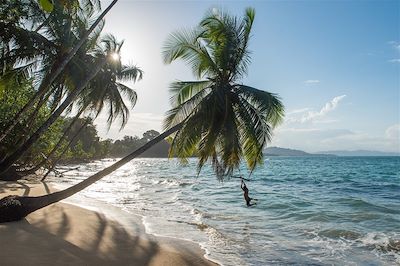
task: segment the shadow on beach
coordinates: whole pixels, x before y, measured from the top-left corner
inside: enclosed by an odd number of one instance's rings
[[[181,253],[182,244],[176,244],[163,242],[156,242],[153,237],[140,232],[139,225],[127,227],[113,220],[107,218],[102,214],[72,205],[62,203],[58,203],[37,211],[22,221],[10,223],[0,224],[0,235],[1,265],[8,265],[208,265],[212,265],[197,253],[188,249],[184,249],[185,254]],[[28,185],[21,182],[14,182],[0,185],[0,196],[7,194],[29,195],[32,191],[37,192]],[[47,193],[51,190],[42,184],[38,184],[42,193]]]

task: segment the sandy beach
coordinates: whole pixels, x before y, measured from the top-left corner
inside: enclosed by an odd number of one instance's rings
[[[58,203],[35,212],[19,222],[0,224],[0,235],[1,265],[8,265],[218,265],[204,258],[204,253],[197,244],[188,241],[157,237],[145,233],[140,219],[130,217],[122,211],[114,210],[108,215],[107,210],[95,211],[65,203]],[[54,190],[44,183],[22,182],[0,182],[0,198],[12,194],[23,195],[41,195]]]

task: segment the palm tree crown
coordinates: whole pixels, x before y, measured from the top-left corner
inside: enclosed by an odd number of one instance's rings
[[[271,140],[273,128],[282,121],[284,114],[284,108],[278,96],[272,93],[241,84],[240,79],[246,75],[250,58],[248,47],[251,30],[255,15],[254,9],[248,7],[242,20],[222,12],[209,12],[195,29],[176,32],[170,35],[165,44],[163,54],[165,63],[170,63],[178,59],[184,60],[192,69],[198,81],[177,81],[171,84],[171,98],[172,108],[167,114],[164,124],[166,129],[183,122],[183,126],[175,134],[172,143],[170,153],[184,159],[196,153],[199,157],[198,172],[209,159],[218,177],[231,175],[234,169],[239,167],[240,161],[244,158],[251,172],[259,164],[263,162],[263,147]]]
[[[111,125],[116,119],[120,119],[120,128],[122,129],[128,121],[130,111],[128,105],[132,108],[136,105],[137,95],[135,91],[122,83],[120,82],[131,81],[135,82],[142,79],[143,71],[139,68],[135,66],[122,64],[120,59],[119,52],[124,42],[118,42],[114,36],[110,34],[107,34],[101,40],[101,45],[96,49],[95,56],[101,58],[105,56],[112,51],[115,56],[114,60],[109,60],[99,72],[90,82],[83,92],[79,95],[78,104],[79,108],[83,108],[91,110],[95,115],[96,118],[106,106],[107,116],[107,125],[109,129]]]

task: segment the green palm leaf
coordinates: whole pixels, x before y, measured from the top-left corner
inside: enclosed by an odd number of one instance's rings
[[[206,161],[210,161],[218,178],[232,174],[234,170],[238,168],[242,159],[246,161],[250,171],[254,170],[257,165],[263,163],[263,148],[272,138],[273,129],[283,120],[284,108],[278,96],[275,94],[237,83],[238,80],[246,75],[250,61],[250,54],[248,47],[255,15],[254,9],[248,8],[242,20],[223,12],[216,13],[210,11],[195,29],[171,33],[164,46],[163,55],[166,63],[181,59],[191,67],[193,72],[200,81],[177,81],[171,84],[171,101],[173,108],[168,112],[164,121],[164,126],[168,129],[179,123],[184,124],[175,134],[171,145],[170,156],[179,156],[184,162],[187,157],[195,154],[199,157],[198,166],[199,173]]]

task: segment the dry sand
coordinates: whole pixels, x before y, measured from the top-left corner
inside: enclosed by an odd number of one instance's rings
[[[128,219],[123,213],[117,214],[113,213],[112,219],[106,214],[93,211],[73,205],[64,203],[58,203],[37,211],[29,216],[24,221],[0,224],[0,265],[174,265],[217,265],[205,259],[202,251],[195,243],[165,238],[158,238],[144,233],[143,226],[139,220],[129,219],[129,223],[120,223],[113,219]],[[44,183],[22,182],[0,182],[0,198],[10,194],[25,195],[42,195],[52,190]]]

